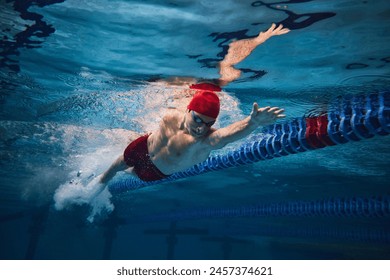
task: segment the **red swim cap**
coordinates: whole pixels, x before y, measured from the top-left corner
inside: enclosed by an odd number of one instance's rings
[[[218,115],[220,110],[220,102],[218,97],[214,92],[206,91],[198,91],[193,97],[187,108],[203,115],[213,118],[217,118]]]

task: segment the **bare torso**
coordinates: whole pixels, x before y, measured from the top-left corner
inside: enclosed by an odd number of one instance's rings
[[[184,113],[177,110],[172,110],[162,121],[159,130],[153,132],[148,139],[148,149],[150,157],[152,161],[160,171],[167,175],[190,168],[195,164],[204,161],[209,156],[210,148],[204,142],[207,136],[196,138],[189,133],[185,125],[184,118]]]

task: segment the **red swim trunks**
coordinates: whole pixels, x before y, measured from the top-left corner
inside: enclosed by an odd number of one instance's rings
[[[131,167],[134,167],[134,171],[141,180],[146,181],[154,181],[163,179],[169,176],[164,174],[153,164],[150,158],[147,145],[147,141],[149,134],[140,137],[132,142],[127,147],[124,152],[124,160],[127,165]]]

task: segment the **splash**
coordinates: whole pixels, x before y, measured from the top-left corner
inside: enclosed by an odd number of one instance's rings
[[[87,221],[93,222],[95,217],[105,213],[109,213],[113,211],[114,207],[111,201],[112,196],[105,186],[105,185],[99,182],[101,175],[95,176],[101,172],[110,164],[111,160],[115,153],[112,149],[106,148],[99,148],[96,152],[87,154],[80,156],[80,161],[76,166],[78,171],[72,171],[69,175],[69,180],[65,183],[59,186],[54,195],[54,205],[56,210],[62,210],[71,208],[74,205],[89,205],[91,210]]]
[[[110,213],[114,210],[114,206],[111,201],[112,196],[104,184],[99,183],[100,175],[91,180],[87,185],[81,179],[72,180],[66,183],[61,185],[56,191],[54,196],[55,206],[56,210],[62,210],[68,208],[73,205],[81,205],[86,204],[91,207],[90,215],[88,216],[87,220],[92,223],[96,216],[100,215],[105,212],[106,213]]]
[[[128,142],[128,138],[135,137],[131,132],[120,130],[111,130],[102,138],[106,139],[106,146],[98,147],[99,143],[94,143],[98,138],[88,137],[84,138],[83,142],[85,142],[83,146],[91,148],[96,146],[93,152],[80,151],[76,156],[68,158],[68,163],[73,171],[69,173],[67,181],[59,186],[55,192],[54,197],[55,209],[59,211],[71,208],[76,205],[86,205],[90,207],[90,212],[87,220],[92,223],[96,217],[101,215],[110,213],[114,210],[114,206],[111,201],[112,196],[104,184],[99,182],[101,175],[96,174],[102,174],[120,153],[123,149],[123,145]],[[100,131],[100,136],[105,133]]]

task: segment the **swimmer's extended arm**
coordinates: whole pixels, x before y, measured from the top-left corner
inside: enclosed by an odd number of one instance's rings
[[[235,41],[229,44],[228,53],[220,63],[219,65],[220,69],[220,73],[219,84],[221,87],[224,86],[238,78],[241,74],[240,70],[234,68],[233,66],[244,60],[257,46],[263,43],[271,37],[288,33],[290,30],[286,28],[283,28],[283,25],[279,25],[278,27],[273,23],[269,29],[265,32],[260,32],[258,36],[254,38],[246,39]]]
[[[278,119],[286,117],[283,113],[285,110],[277,107],[267,107],[259,108],[257,103],[254,103],[251,114],[246,118],[240,121],[234,123],[224,128],[218,129],[212,133],[210,135],[207,139],[206,142],[210,150],[213,150],[222,148],[229,143],[236,141],[243,138],[247,136],[257,128],[260,126],[268,125],[274,123]]]

